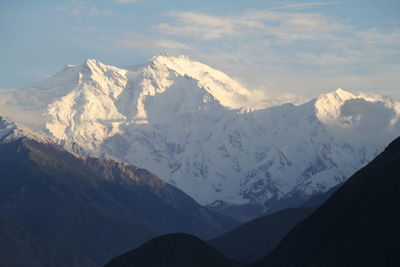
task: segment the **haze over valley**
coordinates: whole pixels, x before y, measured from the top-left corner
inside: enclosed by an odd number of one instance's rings
[[[244,1],[78,0],[8,1],[0,4],[1,59],[0,72],[0,266],[37,267],[155,267],[349,266],[400,266],[399,196],[400,132],[400,30],[400,3],[394,0],[374,1]]]

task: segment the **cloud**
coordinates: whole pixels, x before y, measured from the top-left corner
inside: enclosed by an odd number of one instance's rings
[[[102,10],[95,7],[93,7],[89,9],[89,13],[94,16],[109,16],[111,15],[111,11],[109,10]]]
[[[92,6],[88,6],[85,2],[78,0],[70,0],[65,2],[63,6],[60,6],[56,8],[56,10],[65,13],[76,16],[86,15],[97,16],[109,16],[113,13],[109,10],[105,10]]]
[[[291,13],[265,10],[261,11],[253,11],[238,15],[230,16],[219,16],[211,15],[189,11],[172,11],[166,15],[174,20],[169,23],[160,23],[153,28],[164,34],[185,36],[205,40],[221,39],[226,37],[245,36],[253,34],[274,36],[280,39],[288,40],[309,39],[317,39],[322,37],[315,34],[319,34],[330,33],[343,30],[347,28],[345,24],[336,21],[324,15],[316,13]]]
[[[176,41],[175,40],[165,39],[154,39],[156,40],[138,41],[133,41],[127,40],[123,41],[119,41],[118,44],[125,47],[140,48],[147,48],[145,49],[152,48],[162,48],[166,49],[187,50],[191,50],[190,46],[184,44]]]
[[[141,1],[142,0],[114,0],[115,2],[124,4],[137,3]]]
[[[361,99],[354,99],[345,101],[341,108],[341,116],[350,116],[354,120],[358,122],[354,125],[360,134],[365,135],[367,134],[377,136],[382,135],[382,138],[385,138],[385,134],[386,130],[390,130],[396,128],[395,132],[398,132],[400,124],[396,124],[397,120],[397,115],[395,111],[391,108],[386,106],[384,102],[376,101],[372,102]]]
[[[270,8],[269,8],[270,10],[283,9],[301,9],[317,7],[329,5],[335,5],[339,3],[340,2],[315,2],[313,3],[302,3],[290,4],[286,4],[281,6]]]
[[[395,45],[398,52],[399,51],[398,49],[400,45],[400,30],[399,28],[395,28],[394,30],[387,31],[383,31],[376,27],[372,27],[374,28],[369,28],[368,30],[356,32],[356,34],[355,38],[359,39],[361,41],[366,45],[377,45],[382,44]]]
[[[384,106],[385,105],[381,102],[370,102],[365,100],[361,98],[357,99],[353,99],[345,101],[345,102],[341,107],[341,116],[354,116],[366,114],[371,113],[376,113],[378,109],[379,110],[385,110],[386,113],[390,113],[393,117],[393,110],[391,110]]]
[[[43,112],[42,112],[38,110],[26,110],[22,108],[17,106],[7,105],[0,105],[0,112],[1,116],[7,117],[16,122],[29,127],[32,129],[38,129],[42,126],[43,128],[44,124],[43,126],[45,120]]]
[[[116,50],[130,52],[138,51],[141,55],[151,56],[161,52],[186,54],[192,58],[221,70],[233,77],[240,77],[240,82],[250,89],[258,89],[273,95],[282,102],[288,101],[300,103],[304,100],[296,95],[312,98],[323,90],[327,91],[341,87],[349,90],[368,91],[384,90],[388,93],[400,97],[398,91],[400,63],[400,30],[394,26],[386,26],[386,28],[356,26],[352,21],[302,9],[314,6],[322,5],[326,3],[315,2],[305,5],[295,4],[285,5],[275,9],[257,10],[247,10],[218,15],[214,13],[191,11],[171,11],[160,17],[157,24],[146,26],[137,32],[133,28],[122,27],[117,30],[99,26],[98,30],[86,29],[77,39],[77,44],[98,51],[111,51]],[[76,13],[81,13],[78,4]]]
[[[159,24],[154,28],[165,34],[180,35],[186,35],[203,39],[207,40],[212,39],[216,39],[221,38],[228,35],[235,35],[235,23],[229,18],[224,18],[192,12],[171,12],[167,15],[177,20],[173,24],[163,23]]]
[[[173,36],[175,40],[190,40],[193,53],[199,60],[215,66],[234,76],[241,77],[242,83],[252,88],[266,88],[270,91],[283,91],[296,94],[296,91],[308,92],[311,96],[323,88],[330,89],[344,87],[350,90],[369,90],[385,88],[392,92],[396,92],[398,77],[395,73],[400,67],[400,29],[393,27],[380,28],[376,27],[367,28],[354,25],[351,21],[316,12],[299,12],[300,8],[329,4],[335,4],[335,2],[325,3],[318,2],[314,3],[284,5],[274,10],[247,10],[226,15],[219,15],[189,11],[172,11],[166,14],[167,20],[152,27],[160,34],[167,38]],[[284,8],[292,10],[286,12]]]
[[[118,46],[134,48],[147,49],[145,50],[152,49],[156,49],[177,50],[189,50],[192,48],[188,45],[172,39],[154,38],[148,37],[138,33],[134,32],[129,32],[124,34],[126,36],[120,40],[114,41]]]

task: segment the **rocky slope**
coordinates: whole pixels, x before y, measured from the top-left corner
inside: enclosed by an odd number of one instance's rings
[[[273,250],[280,241],[285,237],[287,233],[312,212],[312,208],[297,207],[299,208],[290,208],[252,220],[212,240],[208,241],[208,244],[212,246],[229,258],[244,263],[251,263],[261,258]]]
[[[208,241],[208,243],[229,258],[244,263],[251,263],[263,257],[272,251],[276,246],[296,225],[302,221],[316,209],[320,206],[338,189],[339,185],[323,193],[317,194],[307,200],[298,207],[284,209],[274,213],[259,217],[243,224],[213,239]]]
[[[365,167],[360,170],[355,174],[326,201],[323,205],[291,231],[271,253],[252,266],[335,266],[397,266],[400,258],[400,211],[399,204],[400,188],[400,137],[394,141],[377,157]]]
[[[185,232],[198,235],[203,238],[211,238],[233,227],[235,222],[212,213],[202,207],[186,194],[163,181],[148,171],[131,165],[110,160],[85,157],[70,153],[52,142],[49,138],[18,127],[14,123],[0,118],[0,212],[22,227],[31,237],[46,244],[51,253],[59,255],[61,263],[49,263],[49,266],[98,266],[115,256],[144,242],[157,235],[172,232]],[[7,247],[13,243],[0,245]]]
[[[244,215],[242,219],[255,216],[261,212],[268,213],[300,203],[315,193],[323,192],[342,182],[380,153],[386,143],[400,133],[400,104],[379,96],[355,95],[340,89],[320,96],[300,106],[288,104],[268,108],[251,92],[221,72],[184,56],[159,55],[146,64],[136,67],[120,68],[103,64],[95,60],[87,60],[81,65],[68,65],[54,76],[30,88],[14,90],[0,96],[0,103],[4,109],[18,107],[22,114],[39,114],[35,127],[44,131],[70,150],[81,153],[101,156],[110,155],[150,170],[171,184],[176,186],[201,203],[209,205],[216,210],[234,210],[245,205],[255,207],[253,213]]]
[[[10,219],[0,214],[0,266],[33,267],[39,267],[48,266],[53,260],[56,264],[56,259],[48,255],[49,254],[46,250],[43,245],[38,242],[21,227]]]

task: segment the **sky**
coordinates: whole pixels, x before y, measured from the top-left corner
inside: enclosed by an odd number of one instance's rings
[[[400,101],[400,0],[287,1],[265,0],[96,0],[67,0],[63,1],[47,0],[0,0],[0,90],[29,86],[54,74],[66,64],[81,64],[86,58],[94,58],[106,64],[120,66],[140,64],[160,53],[182,54],[225,72],[251,90],[260,90],[271,96],[292,99],[311,97],[340,88],[354,92],[376,93],[391,96]]]

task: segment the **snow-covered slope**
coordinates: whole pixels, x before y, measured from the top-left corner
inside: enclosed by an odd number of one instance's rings
[[[44,134],[35,132],[23,126],[19,125],[7,118],[0,116],[0,144],[4,143],[8,143],[22,138],[28,138],[43,143],[48,143],[53,142],[51,137],[48,136]],[[58,141],[55,138],[54,141]]]
[[[68,65],[53,77],[30,88],[13,91],[0,97],[0,105],[17,106],[43,114],[42,128],[70,149],[83,148],[87,153],[111,155],[150,170],[167,181],[181,189],[204,205],[219,200],[235,204],[258,203],[267,211],[289,199],[300,200],[318,192],[323,192],[343,181],[380,152],[389,141],[400,134],[400,104],[388,99],[376,96],[355,95],[340,89],[323,95],[300,106],[286,104],[269,108],[262,108],[263,100],[255,98],[251,92],[221,72],[183,56],[160,55],[140,67],[119,68],[103,64],[95,60],[88,60],[78,66]]]

